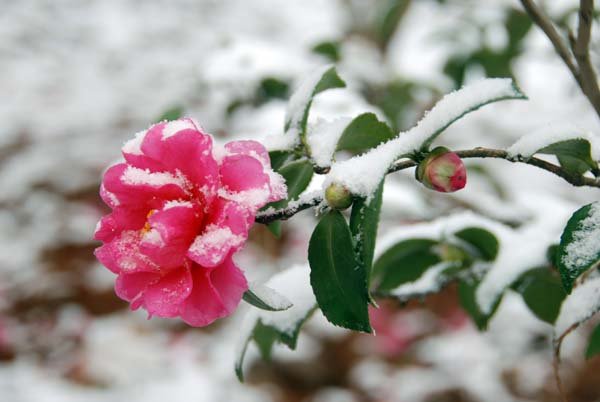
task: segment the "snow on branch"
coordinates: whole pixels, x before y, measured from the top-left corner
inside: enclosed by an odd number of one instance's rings
[[[394,139],[382,144],[365,154],[334,164],[324,183],[324,188],[335,182],[343,185],[356,195],[367,197],[371,196],[394,161],[428,147],[438,135],[450,125],[468,113],[492,102],[508,99],[525,99],[524,95],[518,90],[511,79],[500,79],[496,78],[479,81],[447,95],[435,105],[433,109],[413,128],[400,134]]]

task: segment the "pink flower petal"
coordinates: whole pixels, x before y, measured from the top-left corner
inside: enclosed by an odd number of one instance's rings
[[[243,294],[248,288],[248,284],[244,275],[235,264],[232,258],[227,258],[222,264],[211,271],[210,278],[214,288],[216,289],[219,294],[227,312],[228,315],[238,306]]]
[[[213,204],[209,218],[204,232],[198,235],[190,247],[187,256],[200,265],[204,267],[212,267],[218,265],[230,254],[240,249],[246,241],[248,235],[248,231],[253,221],[254,217],[247,209],[237,203],[218,198]]]
[[[149,284],[145,289],[143,293],[143,305],[149,314],[161,317],[173,317],[178,315],[180,304],[190,295],[192,288],[192,277],[189,268],[185,267],[181,267],[170,272],[156,281]]]
[[[233,155],[237,154],[242,155],[247,155],[255,158],[262,162],[263,166],[270,166],[270,160],[269,155],[267,151],[263,145],[256,141],[250,140],[244,140],[240,141],[233,141],[225,144],[225,148],[228,152],[229,155]]]
[[[210,270],[203,269],[199,267],[192,267],[193,288],[187,299],[181,304],[179,313],[182,319],[191,326],[199,327],[208,325],[217,319],[227,315],[228,311],[225,307],[221,297],[210,281]]]
[[[159,160],[171,173],[181,172],[193,183],[199,188],[206,186],[214,189],[218,182],[218,166],[212,155],[212,138],[198,130],[194,123],[189,119],[182,119],[155,126],[149,130],[142,142],[141,149],[145,155],[155,160]]]
[[[118,273],[149,272],[156,272],[161,268],[140,251],[140,246],[142,235],[141,231],[123,231],[111,241],[96,249],[95,254],[100,262],[113,272]]]
[[[118,297],[124,300],[131,302],[142,296],[142,294],[150,284],[159,280],[160,276],[158,273],[142,272],[138,272],[136,273],[126,273],[118,275],[115,285],[115,291]]]
[[[140,169],[124,164],[116,164],[108,169],[104,174],[103,185],[107,194],[114,194],[119,203],[125,205],[131,205],[141,208],[145,206],[149,209],[155,209],[162,205],[164,200],[171,200],[185,198],[188,194],[186,190],[187,185],[185,176],[176,176],[170,173],[156,173]]]
[[[140,250],[154,262],[163,268],[169,269],[184,265],[186,262],[186,252],[196,236],[200,228],[202,221],[202,212],[198,206],[189,202],[182,202],[173,201],[166,203],[161,210],[157,211],[150,216],[148,220],[149,231],[144,234],[141,240]]]
[[[94,235],[94,239],[106,242],[110,241],[124,230],[137,230],[142,228],[146,221],[147,212],[144,210],[135,209],[118,206],[113,209],[111,213],[103,217],[100,221]]]
[[[263,189],[269,182],[269,177],[263,172],[263,164],[257,159],[253,157],[245,155],[233,155],[224,158],[220,167],[221,181],[228,191],[235,192],[257,189]]]

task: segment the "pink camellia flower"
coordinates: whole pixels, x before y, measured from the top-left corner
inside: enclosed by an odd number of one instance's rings
[[[228,315],[235,309],[248,286],[245,277],[231,257],[244,245],[258,209],[270,202],[279,200],[287,196],[283,178],[271,169],[268,153],[262,145],[254,141],[233,141],[222,147],[213,146],[212,137],[204,133],[194,121],[188,118],[154,125],[125,144],[122,149],[125,162],[113,165],[105,172],[100,190],[101,197],[113,211],[100,220],[94,236],[104,244],[94,252],[100,262],[117,275],[115,290],[119,297],[130,302],[133,310],[143,307],[152,316],[179,317],[192,326],[205,326],[217,319]]]
[[[426,187],[441,192],[453,192],[461,189],[465,187],[467,178],[466,171],[464,164],[458,155],[444,147],[437,147],[431,151],[429,155],[420,163],[416,171],[417,180],[421,181]]]

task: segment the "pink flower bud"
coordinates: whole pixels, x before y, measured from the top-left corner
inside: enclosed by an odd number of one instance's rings
[[[421,181],[428,188],[441,192],[453,192],[462,189],[466,184],[466,170],[462,161],[458,155],[444,147],[436,147],[419,165],[416,172],[417,180]]]

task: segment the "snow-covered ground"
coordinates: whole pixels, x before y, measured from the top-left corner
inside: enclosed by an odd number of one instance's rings
[[[371,2],[352,0],[150,0],[0,0],[0,337],[0,400],[6,402],[95,401],[334,401],[434,401],[436,395],[459,401],[553,400],[555,395],[551,370],[550,326],[536,319],[516,294],[508,293],[487,332],[481,335],[459,310],[439,308],[445,304],[457,307],[452,288],[436,299],[389,313],[404,323],[405,355],[391,357],[377,352],[378,337],[354,336],[331,326],[319,315],[312,318],[294,353],[278,346],[272,366],[259,363],[252,347],[247,358],[248,384],[238,384],[233,368],[244,309],[208,329],[192,329],[174,320],[146,319],[141,312],[130,313],[112,292],[112,274],[95,262],[91,237],[98,218],[106,212],[96,194],[103,169],[119,157],[120,145],[172,107],[180,106],[219,139],[260,138],[282,134],[286,100],[251,101],[262,79],[273,78],[294,84],[328,60],[310,50],[318,42],[343,39],[339,69],[349,88],[329,91],[316,98],[310,120],[383,112],[364,98],[362,88],[397,78],[426,84],[442,94],[452,89],[452,81],[443,74],[443,65],[450,55],[465,52],[483,40],[491,47],[503,46],[506,34],[501,26],[506,7],[519,5],[511,0],[445,2],[414,0],[385,53],[353,28]],[[525,222],[511,244],[524,253],[557,240],[570,214],[584,203],[599,197],[593,190],[579,189],[532,167],[497,161],[468,161],[473,170],[466,189],[451,196],[428,192],[412,179],[412,171],[395,174],[386,184],[381,234],[390,236],[409,223],[424,221],[467,209],[502,223]],[[599,121],[543,35],[533,28],[524,41],[525,52],[512,63],[517,83],[530,100],[495,103],[452,125],[437,142],[457,149],[475,146],[506,147],[527,133],[569,123],[599,138]],[[252,280],[264,281],[274,273],[306,261],[306,248],[314,220],[309,211],[284,224],[285,236],[280,242],[259,226],[238,261]],[[578,331],[564,343],[565,366],[582,368],[584,336]],[[434,101],[428,91],[421,91],[407,108],[414,124]],[[578,3],[568,0],[547,2],[553,16]],[[487,285],[491,295],[507,276],[511,269],[496,272]],[[483,76],[476,68],[467,74],[467,82]],[[475,20],[486,28],[482,31],[465,29]],[[460,324],[447,324],[456,315]]]

